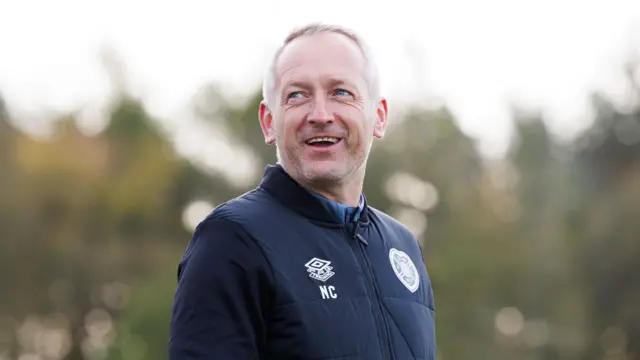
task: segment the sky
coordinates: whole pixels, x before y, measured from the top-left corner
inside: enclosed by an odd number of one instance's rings
[[[464,131],[480,141],[481,150],[488,156],[503,153],[510,139],[510,103],[514,101],[545,110],[551,130],[566,139],[588,124],[588,95],[597,89],[614,96],[624,95],[625,89],[620,70],[631,50],[640,48],[640,0],[512,0],[336,1],[308,2],[241,0],[220,2],[200,0],[167,1],[127,0],[20,0],[0,0],[0,89],[12,113],[24,118],[37,119],[48,111],[64,112],[79,109],[90,119],[104,107],[110,84],[98,57],[105,48],[113,49],[124,63],[128,88],[142,99],[155,116],[179,120],[189,102],[201,86],[216,81],[228,94],[243,94],[260,86],[263,70],[270,56],[289,30],[312,21],[344,25],[358,31],[371,45],[379,63],[384,94],[392,111],[413,100],[432,105],[443,101],[452,109]]]

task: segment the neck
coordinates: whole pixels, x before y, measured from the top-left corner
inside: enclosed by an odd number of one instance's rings
[[[306,184],[302,183],[302,186],[330,200],[345,204],[346,206],[357,207],[359,204],[363,186],[362,185],[362,181],[352,181],[347,183],[330,185],[328,184],[310,183]]]

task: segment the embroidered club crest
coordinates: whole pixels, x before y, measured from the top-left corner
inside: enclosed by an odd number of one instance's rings
[[[402,251],[392,248],[389,253],[389,257],[391,265],[397,277],[409,291],[414,292],[418,289],[420,283],[419,274],[417,269],[409,256]]]

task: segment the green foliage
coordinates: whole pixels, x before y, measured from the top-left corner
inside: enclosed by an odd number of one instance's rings
[[[640,248],[637,215],[640,211],[640,104],[623,111],[599,95],[592,103],[598,112],[594,124],[571,144],[560,144],[547,129],[539,114],[517,114],[514,118],[515,136],[507,158],[492,162],[479,156],[473,140],[463,134],[448,109],[427,110],[410,107],[393,125],[384,140],[376,142],[370,157],[365,189],[370,204],[402,220],[420,239],[436,296],[438,349],[441,359],[531,360],[626,358],[640,357],[640,291]],[[72,116],[56,120],[57,135],[50,140],[36,140],[16,130],[1,100],[0,115],[0,353],[14,360],[22,353],[62,352],[70,360],[91,359],[90,354],[105,355],[108,360],[165,359],[170,309],[176,282],[176,269],[192,230],[183,224],[184,210],[193,200],[224,201],[256,185],[258,177],[243,185],[193,159],[180,157],[171,138],[138,100],[124,95],[112,106],[109,124],[102,133],[91,137],[79,131]],[[244,103],[232,103],[214,86],[205,87],[194,100],[193,111],[201,126],[213,129],[232,147],[246,151],[258,176],[266,164],[275,162],[275,148],[265,145],[256,117],[261,95],[257,91]],[[69,339],[61,348],[48,348],[37,341],[47,328],[63,328]]]

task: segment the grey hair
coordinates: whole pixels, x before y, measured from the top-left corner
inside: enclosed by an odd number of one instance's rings
[[[341,26],[316,23],[312,23],[303,27],[297,28],[290,32],[275,53],[267,69],[264,77],[262,93],[264,101],[269,107],[273,105],[274,97],[274,93],[276,86],[276,67],[279,56],[287,45],[297,38],[330,32],[340,34],[347,37],[356,43],[362,52],[364,57],[366,66],[364,75],[368,85],[369,95],[377,102],[380,97],[380,83],[378,69],[373,55],[369,47],[360,36],[351,30]]]

